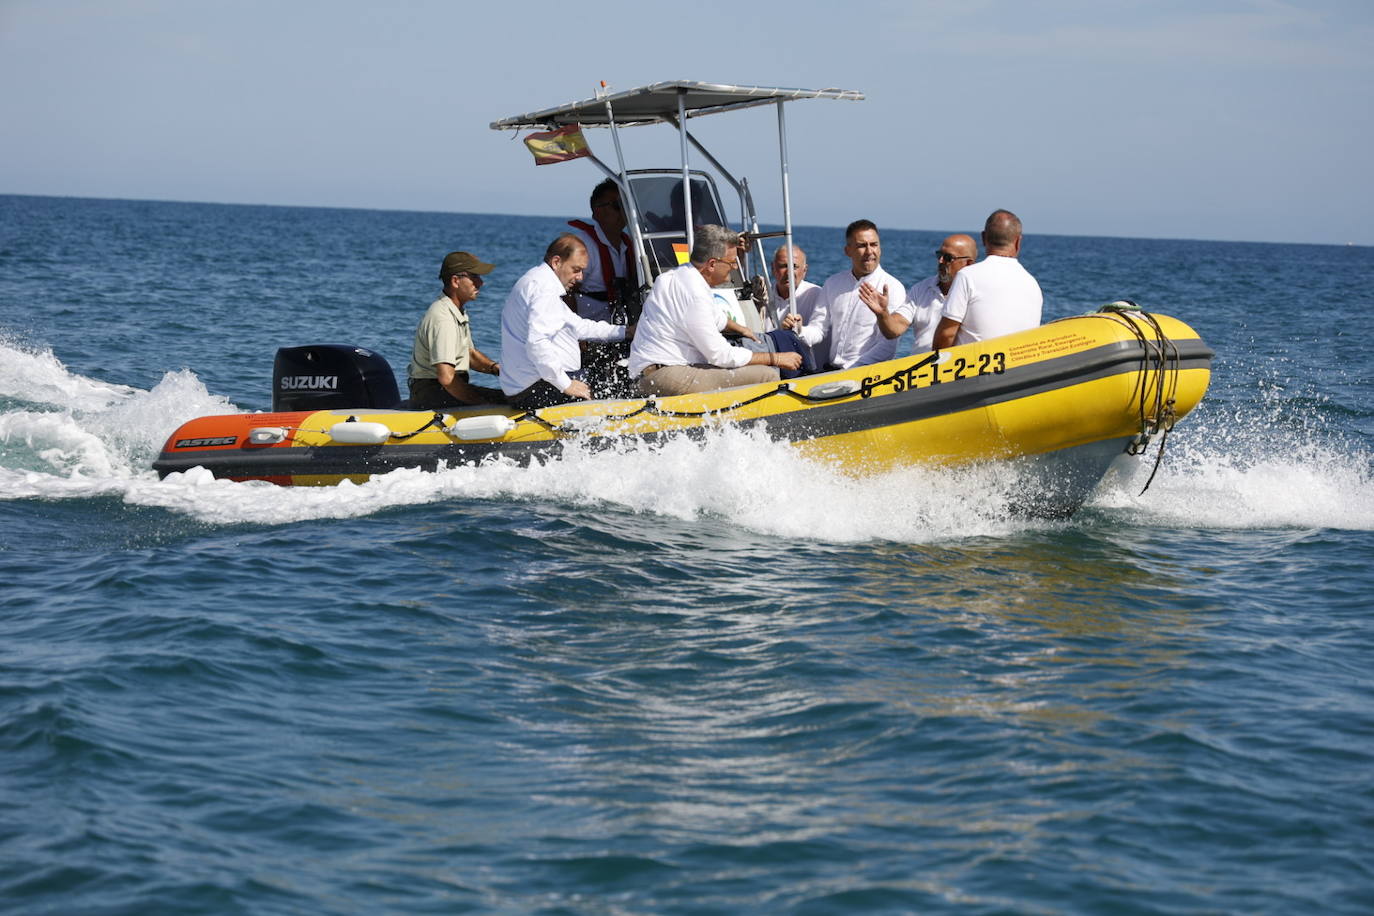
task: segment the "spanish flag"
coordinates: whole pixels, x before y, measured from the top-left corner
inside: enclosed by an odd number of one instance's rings
[[[534,156],[536,165],[551,164],[589,156],[590,150],[578,124],[573,124],[550,131],[531,134],[524,139],[525,144]]]

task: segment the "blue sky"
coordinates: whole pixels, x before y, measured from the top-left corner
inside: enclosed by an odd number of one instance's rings
[[[1369,176],[1374,137],[1374,3],[1267,0],[1118,2],[961,2],[632,3],[318,2],[239,0],[0,0],[0,193],[10,193],[557,215],[582,213],[595,173],[585,162],[537,168],[513,135],[487,129],[491,120],[592,95],[599,79],[619,89],[670,79],[863,90],[866,102],[804,101],[788,107],[794,212],[799,224],[841,225],[861,215],[897,229],[975,229],[996,206],[1018,211],[1031,233],[1374,244],[1374,183]],[[700,120],[700,133],[734,171],[750,176],[765,216],[777,202],[775,119],[769,109]],[[674,166],[678,147],[665,129],[626,131],[630,153]],[[594,150],[611,157],[608,133],[588,131]]]

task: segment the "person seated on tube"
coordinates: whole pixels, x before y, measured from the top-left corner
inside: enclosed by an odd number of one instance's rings
[[[782,328],[795,332],[805,359],[809,357],[817,368],[825,366],[828,360],[829,342],[824,336],[812,332],[810,341],[802,330],[811,321],[822,292],[821,287],[805,279],[808,269],[807,258],[804,250],[794,243],[790,246],[792,264],[796,282],[795,298],[792,297],[792,278],[788,274],[788,246],[784,244],[775,249],[772,264],[773,282],[768,291],[768,299],[764,309],[764,328],[765,332],[776,330],[774,319],[775,312],[781,316]]]
[[[1023,240],[1022,222],[1014,213],[1000,208],[988,216],[982,235],[985,256],[983,261],[965,267],[954,277],[933,336],[933,347],[937,349],[974,342],[1039,326],[1042,318],[1043,296],[1039,284],[1018,260]]]
[[[779,366],[780,378],[788,379],[816,372],[817,366],[812,357],[811,349],[793,329],[801,325],[799,315],[784,316],[784,328],[774,328],[771,314],[762,317],[766,329],[760,335],[747,325],[745,309],[732,287],[712,289],[712,294],[717,310],[717,326],[732,344],[756,352],[795,352],[802,356],[802,365],[798,371]],[[737,250],[741,256],[747,252],[747,243],[742,236]],[[766,302],[760,307],[762,311],[768,311]]]
[[[711,289],[726,282],[738,265],[739,234],[718,225],[704,225],[696,229],[688,263],[659,275],[648,295],[630,351],[629,372],[643,395],[672,395],[714,390],[728,387],[778,381],[780,369],[798,370],[802,365],[802,356],[795,352],[758,352],[731,346],[721,332],[718,312]]]
[[[581,280],[590,258],[585,244],[576,234],[562,233],[547,248],[542,262],[525,273],[510,291],[502,310],[502,368],[500,373],[501,387],[513,405],[527,411],[590,399],[593,393],[583,378],[579,341],[624,341],[634,337],[635,327],[582,318],[568,306],[564,296]]]
[[[906,311],[907,293],[904,285],[880,266],[881,242],[877,227],[871,220],[859,219],[849,224],[845,231],[844,252],[851,262],[849,269],[838,271],[825,281],[810,318],[798,331],[813,346],[821,339],[829,340],[828,369],[846,369],[894,358],[897,342],[880,327],[879,319],[891,310]]]
[[[500,364],[486,356],[473,343],[466,306],[478,298],[485,277],[495,267],[464,251],[455,251],[444,256],[439,274],[442,284],[442,295],[431,304],[417,327],[411,360],[408,367],[409,405],[415,409],[441,409],[449,407],[506,403],[502,391],[473,385],[469,381],[469,370],[499,375]]]
[[[976,260],[978,248],[973,238],[965,234],[954,234],[945,238],[936,252],[937,273],[910,286],[904,307],[885,309],[872,299],[864,301],[877,318],[879,330],[885,339],[899,339],[909,326],[913,331],[913,353],[922,353],[932,350],[935,331],[941,319],[942,311],[956,275],[966,266]],[[874,348],[870,346],[855,365],[866,365],[879,361],[882,355],[875,355]]]

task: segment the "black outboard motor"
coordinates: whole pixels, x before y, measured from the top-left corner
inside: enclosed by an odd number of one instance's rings
[[[401,403],[395,377],[386,359],[376,352],[360,347],[331,344],[283,348],[277,351],[274,364],[272,408],[274,412],[299,411],[339,408],[395,408]]]

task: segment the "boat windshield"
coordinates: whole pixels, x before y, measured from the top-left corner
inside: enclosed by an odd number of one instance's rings
[[[648,243],[654,274],[686,262],[688,251],[681,173],[670,171],[631,171],[628,177],[639,209],[642,234]],[[690,184],[693,222],[694,226],[709,224],[726,225],[719,197],[713,182],[703,173],[693,173]]]

